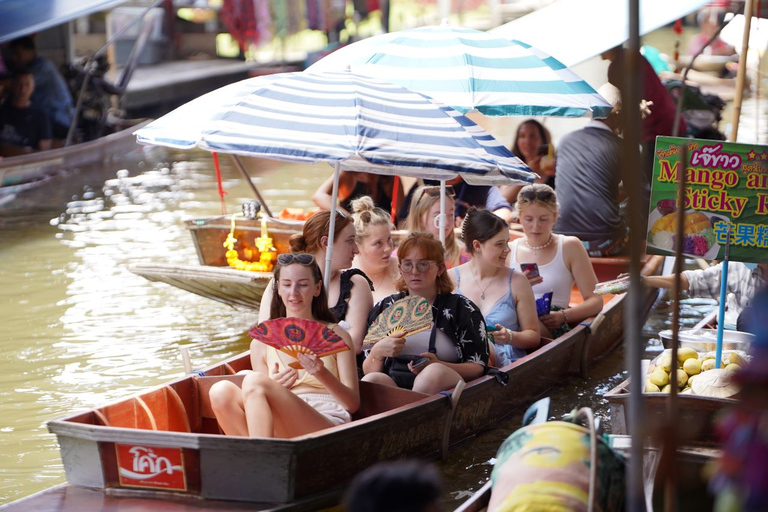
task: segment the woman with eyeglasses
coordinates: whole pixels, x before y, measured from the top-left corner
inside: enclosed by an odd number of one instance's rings
[[[507,267],[507,261],[510,251],[509,244],[509,227],[506,221],[489,211],[472,208],[468,211],[462,225],[462,237],[471,256],[471,261],[453,269],[452,277],[456,285],[456,293],[464,295],[480,308],[489,330],[493,328],[489,335],[493,343],[494,359],[494,366],[503,367],[526,355],[526,350],[536,349],[541,342],[534,295],[525,274]]]
[[[397,386],[429,394],[451,389],[461,380],[468,381],[482,376],[488,363],[489,351],[485,322],[479,308],[466,297],[452,293],[453,284],[447,273],[442,245],[431,233],[415,232],[408,235],[397,248],[401,276],[397,284],[400,292],[385,298],[374,306],[368,319],[371,323],[383,312],[396,301],[410,295],[423,297],[431,303],[434,321],[432,329],[405,337],[389,336],[377,341],[368,352],[363,364],[364,380],[391,386]]]
[[[424,232],[431,233],[438,241],[440,237],[439,219],[440,211],[440,186],[424,186],[417,189],[414,194],[406,221],[405,229],[409,232]],[[446,187],[444,233],[445,231],[445,262],[448,269],[470,260],[459,241],[456,238],[454,230],[455,208],[455,195],[453,187]]]
[[[363,271],[373,281],[373,300],[376,302],[396,292],[395,282],[399,274],[397,263],[397,258],[392,255],[394,247],[391,232],[391,222],[389,214],[381,208],[375,207],[372,199],[366,195],[352,201],[353,218],[356,232],[356,240],[359,252],[353,263],[355,267]]]
[[[546,184],[534,184],[523,187],[518,195],[516,206],[525,236],[510,243],[510,267],[520,268],[521,264],[536,263],[538,268],[538,276],[533,275],[529,270],[525,270],[533,289],[535,297],[539,299],[547,292],[552,291],[551,312],[539,317],[542,336],[555,338],[570,330],[569,324],[574,324],[599,313],[603,305],[601,297],[594,292],[597,279],[586,250],[577,237],[555,234],[551,231],[558,217],[558,205],[555,191]],[[570,296],[574,280],[584,300],[578,305],[570,307]]]
[[[327,292],[329,308],[339,322],[348,327],[356,353],[360,353],[363,340],[367,332],[367,315],[373,305],[372,292],[372,283],[361,269],[352,268],[353,261],[358,252],[355,236],[355,227],[351,218],[336,210],[333,251],[331,266],[330,284]],[[322,211],[315,214],[305,222],[302,234],[294,234],[289,241],[292,252],[305,252],[313,255],[324,272],[331,212]],[[271,281],[263,294],[259,315],[259,322],[269,319],[273,290]]]
[[[552,148],[550,132],[536,119],[529,119],[524,121],[518,126],[512,148],[512,152],[522,160],[535,172],[540,176],[534,183],[545,183],[554,188],[555,180],[555,169],[554,152]],[[500,187],[503,195],[511,204],[515,203],[517,195],[522,187],[518,185],[505,185]]]
[[[356,362],[354,350],[345,351],[323,357],[312,355],[298,354],[297,358],[303,369],[297,370],[287,365],[295,360],[282,352],[261,342],[253,340],[250,349],[253,371],[244,375],[241,388],[229,380],[214,383],[209,392],[212,408],[219,424],[226,435],[249,437],[271,437],[290,438],[349,422],[352,414],[359,408],[360,401]],[[304,253],[286,253],[278,256],[273,276],[273,293],[270,302],[270,318],[293,317],[325,323],[353,349],[350,335],[335,323],[335,318],[329,309],[321,272],[314,256]]]

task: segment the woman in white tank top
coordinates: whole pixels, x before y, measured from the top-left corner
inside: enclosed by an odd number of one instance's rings
[[[537,299],[547,292],[552,290],[552,312],[540,317],[542,337],[556,337],[567,331],[569,324],[575,324],[587,318],[597,315],[602,310],[602,300],[594,291],[597,279],[586,251],[578,238],[551,233],[558,214],[556,194],[552,188],[544,184],[527,185],[519,191],[516,207],[525,236],[510,243],[510,267],[519,268],[521,263],[537,263],[540,276],[532,276],[529,271],[525,271]],[[570,295],[574,280],[582,296],[583,302],[570,308]]]

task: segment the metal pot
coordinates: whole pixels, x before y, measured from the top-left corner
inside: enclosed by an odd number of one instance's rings
[[[701,329],[699,330],[681,330],[679,333],[680,347],[689,347],[700,352],[716,351],[717,329]],[[747,352],[751,343],[755,337],[753,334],[740,331],[728,330],[724,330],[723,335],[723,350],[741,350]],[[671,347],[672,332],[671,328],[660,332],[659,335],[665,348]]]

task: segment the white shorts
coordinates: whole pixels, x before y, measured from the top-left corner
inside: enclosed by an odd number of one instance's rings
[[[351,420],[351,414],[345,409],[339,403],[332,395],[328,394],[301,393],[296,395],[328,419],[334,426],[349,423]]]

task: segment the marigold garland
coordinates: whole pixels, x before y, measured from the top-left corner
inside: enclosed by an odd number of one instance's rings
[[[233,269],[258,272],[272,272],[276,258],[276,250],[271,239],[268,235],[266,217],[261,213],[261,236],[255,239],[255,245],[259,253],[259,261],[251,262],[240,260],[238,252],[233,248],[237,240],[234,236],[236,216],[241,214],[233,214],[231,221],[231,229],[223,245],[227,249],[226,254],[227,263]]]

